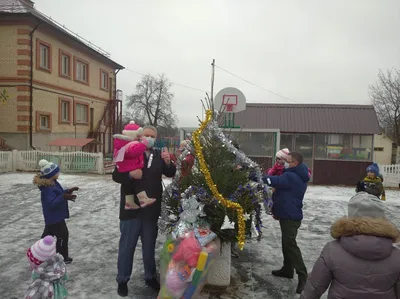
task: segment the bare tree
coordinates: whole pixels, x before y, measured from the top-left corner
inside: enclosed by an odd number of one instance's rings
[[[385,73],[379,70],[378,79],[375,85],[370,85],[370,94],[381,126],[388,130],[395,143],[400,144],[400,70],[395,69],[389,70]]]
[[[127,103],[126,105],[130,118],[138,122],[152,125],[156,127],[162,128],[168,131],[176,129],[177,117],[173,112],[171,107],[171,103],[174,95],[170,92],[171,84],[167,78],[163,74],[156,77],[149,75],[143,76],[140,82],[136,86],[136,93],[127,97]]]

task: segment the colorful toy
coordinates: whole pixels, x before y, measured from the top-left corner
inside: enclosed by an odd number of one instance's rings
[[[194,268],[196,267],[198,258],[201,251],[201,247],[199,242],[198,241],[195,237],[193,231],[188,237],[182,240],[178,247],[176,252],[173,256],[172,259],[175,261],[184,261],[190,268]]]
[[[191,299],[197,289],[204,270],[208,259],[208,253],[204,251],[202,251],[199,256],[197,265],[193,278],[191,282],[184,293],[183,298],[184,299]]]
[[[166,286],[170,293],[174,296],[179,298],[185,291],[188,285],[188,280],[191,275],[191,271],[188,265],[174,262],[175,261],[171,261],[169,265],[169,269],[167,273],[166,280]]]
[[[217,237],[217,235],[213,232],[211,230],[208,224],[206,223],[202,223],[204,224],[200,224],[195,227],[194,232],[197,239],[203,247],[207,245]]]

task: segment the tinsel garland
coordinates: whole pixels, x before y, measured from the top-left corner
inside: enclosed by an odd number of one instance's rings
[[[213,110],[207,110],[206,115],[206,119],[201,123],[199,128],[192,134],[193,142],[199,164],[200,171],[203,173],[206,182],[213,195],[218,201],[222,205],[227,208],[235,209],[237,213],[238,225],[238,237],[237,235],[239,249],[242,250],[244,246],[245,242],[245,220],[243,216],[244,212],[242,206],[238,203],[233,202],[225,199],[223,195],[219,193],[218,189],[213,180],[204,157],[200,140],[200,137],[202,133],[206,128],[208,124],[211,120],[213,115]]]

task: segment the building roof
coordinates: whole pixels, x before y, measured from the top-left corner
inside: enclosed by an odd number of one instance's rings
[[[38,20],[45,23],[53,28],[74,42],[78,43],[86,48],[96,56],[106,61],[117,69],[124,69],[123,66],[110,59],[110,54],[104,50],[85,39],[79,36],[68,29],[64,26],[58,23],[54,20],[35,9],[32,1],[28,0],[0,0],[0,15],[28,15],[32,16]]]
[[[97,143],[96,139],[90,138],[58,138],[60,139],[53,140],[48,143],[49,146],[56,146],[75,147],[82,147],[90,143]]]
[[[239,125],[244,128],[253,129],[279,129],[283,132],[304,133],[330,133],[353,134],[380,134],[381,131],[375,110],[372,105],[335,105],[313,104],[265,104],[247,103],[245,111],[240,112],[235,115],[235,125]]]

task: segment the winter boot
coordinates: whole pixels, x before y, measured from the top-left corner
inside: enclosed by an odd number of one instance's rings
[[[277,270],[273,270],[272,273],[273,276],[285,278],[292,279],[294,277],[294,273],[293,272],[291,273],[285,271],[285,269],[281,268],[283,269]]]
[[[118,284],[118,288],[117,292],[119,296],[124,297],[128,296],[128,289],[126,281],[125,283],[120,283]]]
[[[139,200],[141,208],[143,208],[154,203],[157,200],[154,198],[150,198],[148,197],[146,192],[144,191],[137,193],[137,196]]]
[[[128,210],[135,210],[140,208],[134,201],[134,196],[133,194],[131,195],[126,195],[125,198],[125,209]]]
[[[296,290],[296,294],[301,294],[303,291],[305,287],[306,283],[306,279],[301,279],[299,278],[298,284]]]

